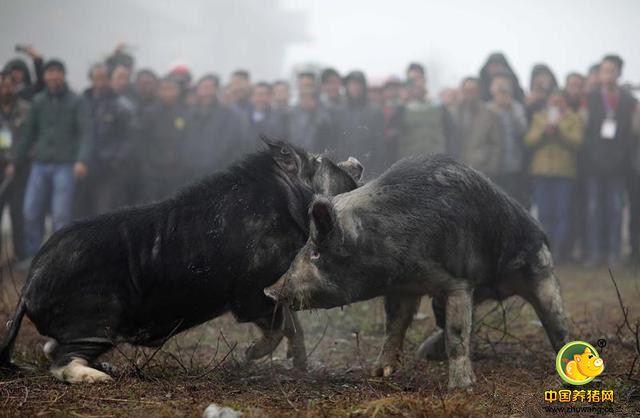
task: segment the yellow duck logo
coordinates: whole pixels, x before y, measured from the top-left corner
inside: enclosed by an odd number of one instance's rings
[[[576,381],[582,381],[588,379],[588,378],[597,376],[603,372],[604,368],[604,361],[590,350],[589,347],[585,347],[583,354],[575,354],[573,359],[566,364],[565,372],[568,377]]]

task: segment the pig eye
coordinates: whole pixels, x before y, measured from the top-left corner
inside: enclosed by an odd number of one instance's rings
[[[310,259],[312,260],[316,260],[320,258],[320,254],[316,249],[312,249],[310,252]]]
[[[594,357],[593,355],[589,355],[588,358],[590,359]]]

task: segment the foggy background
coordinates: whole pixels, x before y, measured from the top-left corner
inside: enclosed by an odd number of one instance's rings
[[[248,68],[256,80],[289,77],[293,70],[309,64],[336,67],[341,73],[358,67],[364,70],[373,82],[393,74],[402,75],[409,60],[426,64],[432,93],[445,86],[457,86],[463,76],[477,73],[489,53],[503,50],[526,89],[531,66],[539,61],[548,63],[561,82],[569,71],[584,72],[607,52],[619,53],[626,60],[622,80],[637,84],[640,72],[637,43],[640,20],[640,0],[491,1],[450,0],[446,2],[397,0],[391,1],[354,0],[192,0],[180,2],[164,0],[132,0],[92,1],[62,0],[1,0],[0,21],[3,35],[0,39],[0,59],[6,61],[17,54],[12,51],[16,42],[32,44],[46,57],[61,57],[67,64],[70,82],[77,90],[87,85],[86,71],[91,63],[103,59],[120,41],[131,45],[137,68],[150,67],[164,73],[177,62],[189,64],[196,77],[212,70],[225,79],[234,68]]]

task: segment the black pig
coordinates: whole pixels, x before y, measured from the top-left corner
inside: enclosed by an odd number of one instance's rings
[[[274,283],[286,270],[308,235],[308,207],[315,193],[334,194],[355,189],[362,168],[355,159],[338,166],[329,161],[282,142],[273,142],[263,137],[269,149],[249,156],[243,161],[186,188],[167,200],[143,206],[125,209],[76,223],[53,234],[34,259],[9,332],[0,352],[0,365],[9,365],[12,347],[24,315],[28,316],[41,334],[52,339],[45,345],[45,352],[52,360],[52,373],[61,380],[69,382],[92,382],[110,380],[109,375],[91,367],[97,357],[121,342],[147,346],[159,345],[172,335],[230,311],[241,321],[254,321],[265,336],[246,351],[247,359],[257,358],[272,352],[285,334],[289,339],[295,366],[304,368],[306,357],[300,326],[295,324],[295,316],[274,310],[274,303],[263,294],[264,287]]]

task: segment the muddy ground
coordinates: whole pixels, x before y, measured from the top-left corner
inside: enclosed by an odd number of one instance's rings
[[[571,317],[575,336],[595,344],[601,338],[608,344],[599,352],[605,361],[605,372],[583,389],[614,389],[614,404],[549,404],[544,401],[544,390],[562,389],[562,383],[555,371],[555,356],[532,309],[520,299],[512,298],[502,305],[486,304],[479,309],[474,341],[474,366],[478,382],[472,392],[446,390],[447,363],[417,360],[413,354],[420,343],[435,327],[429,299],[425,297],[407,337],[403,367],[392,378],[372,378],[368,373],[381,344],[384,318],[381,299],[329,311],[301,313],[309,356],[309,372],[294,371],[282,345],[269,359],[249,365],[242,363],[243,351],[259,333],[252,325],[236,323],[231,316],[221,317],[171,339],[159,350],[122,347],[102,358],[115,367],[113,383],[90,386],[76,386],[60,383],[48,374],[46,361],[42,354],[43,339],[26,319],[14,352],[14,361],[23,367],[19,373],[0,373],[0,416],[113,417],[125,416],[144,417],[185,416],[198,418],[211,402],[241,410],[248,416],[326,417],[341,416],[359,417],[494,416],[549,416],[548,406],[591,406],[597,409],[574,416],[594,415],[625,416],[640,415],[640,363],[631,371],[635,355],[633,335],[623,327],[619,332],[624,317],[607,269],[590,270],[574,267],[558,269],[566,304]],[[632,328],[640,321],[640,272],[622,268],[613,270]],[[0,320],[4,325],[16,301],[15,289],[21,288],[22,276],[4,268],[0,290]]]

